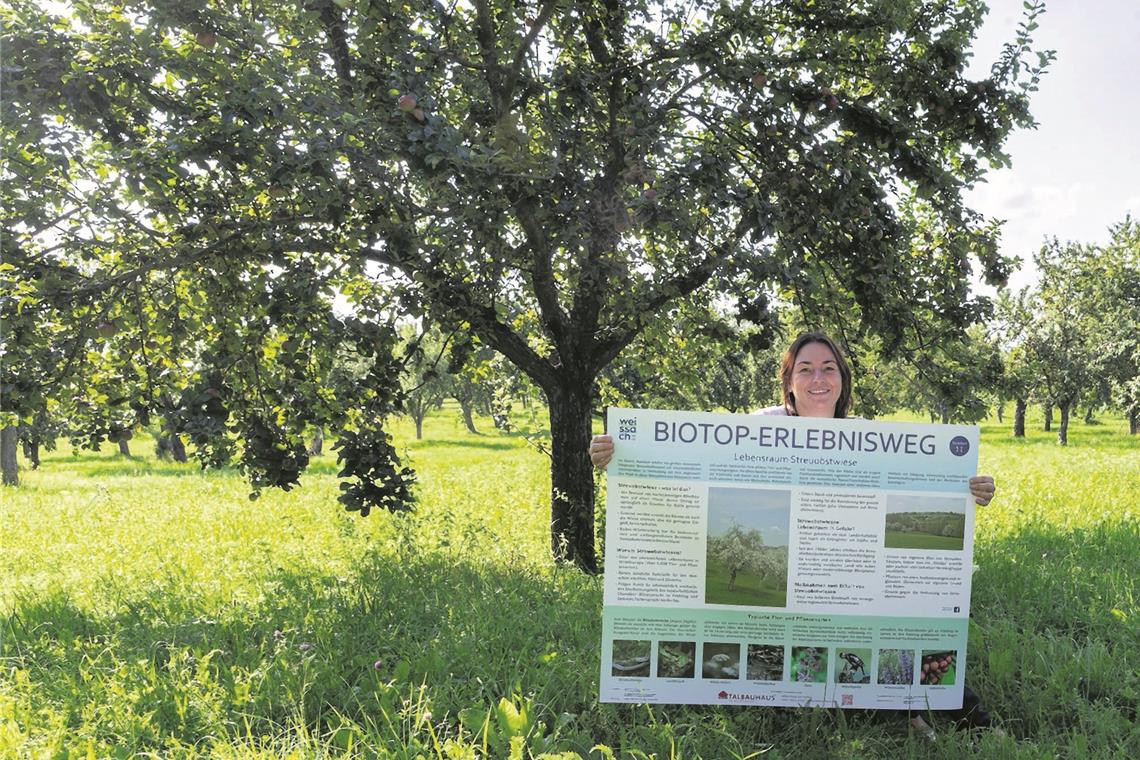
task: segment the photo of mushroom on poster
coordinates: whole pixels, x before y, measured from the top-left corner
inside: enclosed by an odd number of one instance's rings
[[[705,604],[787,607],[788,546],[791,490],[713,487],[708,489],[708,522],[705,597]]]

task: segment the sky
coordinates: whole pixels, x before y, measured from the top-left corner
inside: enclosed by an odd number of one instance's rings
[[[1046,237],[1098,244],[1109,241],[1108,226],[1123,221],[1127,212],[1140,218],[1140,102],[1136,78],[1140,77],[1140,0],[1046,0],[1046,10],[1034,35],[1034,47],[1056,50],[1056,56],[1029,105],[1039,128],[1014,132],[1005,144],[1013,167],[990,173],[988,182],[977,187],[967,197],[972,207],[990,217],[1005,219],[1001,245],[1002,253],[1029,261]],[[983,77],[999,54],[1003,43],[1012,40],[1023,12],[1023,0],[989,0],[991,11],[973,47],[970,77]],[[1035,281],[1035,270],[1025,265],[1009,279],[1015,289]]]
[[[719,487],[710,488],[707,531],[709,535],[719,535],[730,529],[734,522],[744,529],[760,529],[765,546],[786,546],[788,541],[791,494],[789,490],[775,490]]]

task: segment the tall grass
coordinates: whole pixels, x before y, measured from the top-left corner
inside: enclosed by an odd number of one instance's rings
[[[410,423],[397,429],[420,475],[418,508],[413,514],[358,517],[339,511],[333,459],[321,458],[297,490],[248,501],[246,485],[232,472],[155,462],[145,441],[131,442],[139,457],[57,451],[0,499],[0,757],[524,757],[733,758],[954,756],[1111,758],[1140,756],[1136,711],[1140,701],[1140,613],[1137,602],[1140,567],[1140,445],[1119,420],[1072,428],[1067,450],[1043,432],[1013,441],[1004,425],[983,427],[982,468],[998,477],[999,497],[979,514],[968,678],[1009,735],[957,733],[938,720],[939,740],[933,745],[908,735],[903,718],[836,712],[733,707],[669,707],[597,704],[602,583],[548,559],[548,459],[521,436],[465,433],[454,409],[428,419],[423,442],[414,442]]]

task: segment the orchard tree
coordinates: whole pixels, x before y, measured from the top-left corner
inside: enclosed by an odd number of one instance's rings
[[[463,329],[503,355],[545,393],[552,440],[551,545],[556,557],[596,570],[592,469],[586,454],[594,383],[600,372],[678,303],[725,299],[755,313],[759,296],[778,286],[808,313],[837,312],[895,353],[913,342],[907,315],[919,307],[959,331],[985,311],[968,290],[973,260],[992,284],[1008,275],[989,228],[961,199],[990,166],[1004,165],[1003,140],[1017,126],[1032,126],[1027,100],[1051,54],[1030,49],[1036,2],[987,76],[967,79],[968,50],[987,9],[982,0],[898,0],[749,3],[598,0],[533,6],[490,0],[459,4],[346,0],[244,4],[207,0],[76,3],[52,12],[29,0],[10,0],[4,8],[4,237],[36,303],[101,308],[158,272],[174,272],[187,284],[204,316],[196,367],[212,418],[242,445],[243,466],[256,486],[294,484],[306,458],[301,435],[319,421],[338,436],[348,508],[405,507],[407,479],[381,425],[399,403],[395,316],[426,317],[446,331]],[[372,362],[367,378],[343,396],[320,386],[331,347],[349,343]],[[926,198],[941,242],[915,254],[896,200]],[[76,268],[75,281],[34,283],[31,266],[46,259]],[[356,309],[351,319],[334,315],[333,292]]]
[[[914,411],[928,411],[933,421],[938,420],[942,423],[974,423],[985,417],[988,411],[987,398],[991,390],[1000,384],[1002,376],[1002,359],[999,345],[987,336],[983,325],[973,325],[963,338],[939,341],[907,360],[908,378],[905,386],[907,395],[906,405]]]
[[[404,342],[401,349],[407,358],[402,379],[405,402],[404,407],[414,422],[417,440],[422,439],[424,419],[430,410],[438,408],[451,392],[453,379],[447,372],[446,352],[447,348],[446,338],[431,330],[420,330],[410,324],[404,326],[400,331]]]
[[[1108,401],[1123,411],[1129,421],[1129,432],[1134,435],[1140,432],[1140,224],[1129,215],[1124,221],[1111,227],[1109,244],[1098,250],[1096,255],[1081,262],[1079,296],[1082,311],[1090,312],[1090,325],[1096,350],[1093,355],[1094,376],[1108,387]]]
[[[731,412],[748,411],[771,398],[776,372],[770,356],[774,339],[780,328],[776,309],[769,310],[765,299],[761,325],[711,304],[697,304],[687,299],[670,308],[664,319],[644,330],[628,348],[600,374],[598,400],[603,407],[616,405],[646,408],[696,408],[708,410],[723,408]]]
[[[744,529],[734,521],[724,533],[716,535],[710,535],[708,539],[708,556],[722,563],[730,574],[728,591],[734,590],[738,574],[745,570],[753,571],[763,577],[775,568],[769,561],[769,553],[765,547],[761,531],[754,529]]]
[[[1047,241],[1033,258],[1041,275],[1031,303],[1033,319],[1026,333],[1025,344],[1041,374],[1039,379],[1046,407],[1047,423],[1053,405],[1061,414],[1057,437],[1059,445],[1067,445],[1068,424],[1071,412],[1083,395],[1089,392],[1099,348],[1096,341],[1097,322],[1106,317],[1090,307],[1090,302],[1083,294],[1090,262],[1098,257],[1096,249],[1072,242],[1063,244],[1056,239]]]
[[[1035,355],[1026,344],[1025,339],[1034,319],[1030,291],[1026,287],[1015,293],[1006,291],[999,294],[995,307],[995,318],[991,326],[999,344],[1004,346],[1002,357],[1002,374],[998,386],[999,399],[1012,399],[1015,405],[1012,436],[1025,437],[1025,414],[1040,379],[1040,369],[1035,360]]]

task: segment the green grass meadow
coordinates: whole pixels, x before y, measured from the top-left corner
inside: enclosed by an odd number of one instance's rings
[[[725,563],[709,556],[706,566],[706,580],[705,603],[710,604],[785,607],[787,592],[785,583],[776,583],[770,578],[765,578],[757,573],[747,570],[738,571],[735,584],[730,591],[731,570]]]
[[[965,673],[1006,733],[954,731],[936,715],[937,742],[910,735],[904,718],[824,709],[615,705],[597,703],[602,581],[553,564],[548,555],[548,459],[520,435],[467,433],[451,407],[428,418],[424,441],[414,441],[410,421],[394,430],[419,473],[419,507],[411,514],[358,517],[339,508],[333,457],[322,457],[291,493],[269,492],[253,503],[237,473],[155,462],[149,441],[134,440],[131,460],[112,453],[56,451],[0,500],[0,758],[528,758],[895,758],[899,757],[1140,758],[1140,443],[1117,418],[1071,428],[1069,448],[1056,447],[1054,434],[1031,432],[1027,440],[1010,439],[1008,425],[983,426],[980,469],[997,476],[998,496],[977,518],[972,626]]]

